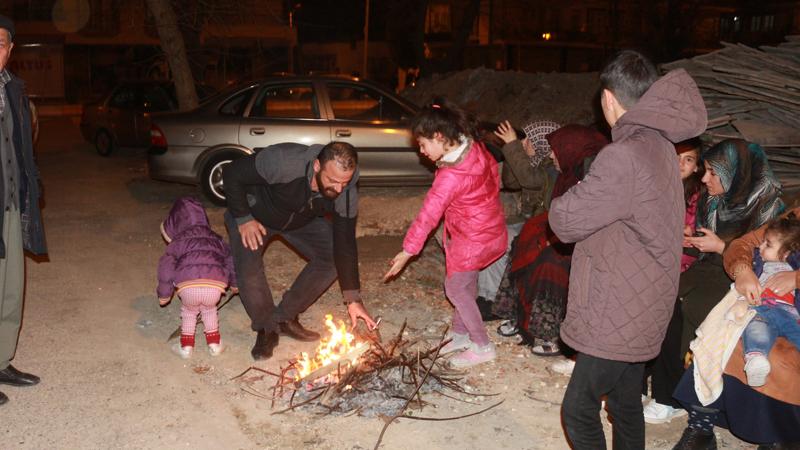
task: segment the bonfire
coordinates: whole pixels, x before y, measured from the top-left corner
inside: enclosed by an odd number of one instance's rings
[[[441,348],[449,341],[445,339],[446,329],[436,345],[428,345],[421,339],[403,339],[406,323],[401,326],[397,335],[386,343],[381,342],[379,333],[350,333],[341,321],[335,326],[332,315],[326,315],[325,322],[329,335],[321,340],[313,356],[303,352],[277,373],[257,367],[251,367],[233,379],[239,378],[252,370],[274,377],[275,381],[270,388],[271,394],[262,393],[249,386],[241,388],[250,394],[269,400],[274,410],[276,402],[285,402],[286,406],[272,414],[281,414],[301,408],[321,414],[357,414],[368,417],[382,417],[386,422],[377,443],[377,448],[388,425],[398,418],[421,420],[454,420],[479,414],[502,404],[502,400],[482,410],[457,417],[429,418],[404,413],[410,405],[420,409],[431,403],[423,399],[423,395],[434,394],[461,401],[457,396],[490,397],[498,394],[469,392],[461,384],[464,373],[451,369],[440,353]]]

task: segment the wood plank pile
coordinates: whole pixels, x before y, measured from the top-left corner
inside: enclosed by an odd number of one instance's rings
[[[725,47],[714,52],[662,65],[665,71],[681,68],[686,69],[697,82],[708,109],[708,127],[704,136],[713,144],[727,138],[740,138],[760,144],[766,151],[772,168],[787,193],[800,192],[800,36],[786,36],[787,41],[775,47],[762,46],[757,49],[741,44],[721,43]]]

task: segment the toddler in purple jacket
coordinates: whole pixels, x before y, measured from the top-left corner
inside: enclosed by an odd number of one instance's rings
[[[216,357],[224,350],[218,327],[217,304],[229,285],[236,292],[237,287],[232,258],[228,244],[211,229],[205,210],[199,201],[190,197],[182,197],[175,201],[167,217],[161,225],[161,234],[168,244],[164,255],[160,258],[158,268],[158,285],[157,292],[161,306],[168,304],[175,289],[182,303],[181,310],[182,323],[180,343],[174,345],[173,350],[184,359],[190,358],[194,347],[195,331],[198,315],[202,317],[207,344],[211,355]]]

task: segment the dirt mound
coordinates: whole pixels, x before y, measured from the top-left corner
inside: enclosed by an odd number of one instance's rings
[[[507,71],[497,71],[484,68],[479,68],[445,74],[441,75],[437,74],[419,81],[416,86],[404,90],[403,96],[417,105],[422,105],[430,101],[433,97],[441,95],[475,112],[480,119],[495,122],[510,120],[513,125],[519,128],[533,120],[548,119],[564,124],[569,123],[592,124],[597,116],[593,108],[595,97],[599,86],[598,73],[531,73]]]

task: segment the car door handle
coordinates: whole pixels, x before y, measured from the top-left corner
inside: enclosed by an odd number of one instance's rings
[[[265,134],[265,128],[261,127],[256,127],[258,128],[250,128],[249,132],[251,136],[252,135],[261,135]]]
[[[347,129],[338,129],[337,131],[336,129],[335,136],[338,137],[350,137],[352,133],[351,134],[351,130]]]

